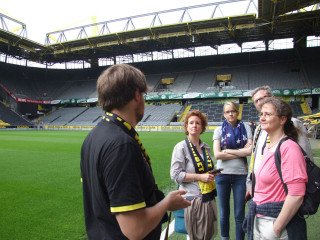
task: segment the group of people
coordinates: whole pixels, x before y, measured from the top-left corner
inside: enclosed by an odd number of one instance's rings
[[[217,233],[218,211],[219,209],[220,235],[221,239],[230,239],[230,205],[231,189],[233,198],[236,240],[244,239],[246,231],[248,239],[306,239],[306,225],[305,220],[296,215],[305,193],[307,179],[305,161],[299,145],[312,157],[310,144],[306,136],[305,129],[301,123],[292,117],[292,111],[288,103],[272,96],[271,90],[267,85],[256,89],[252,92],[252,99],[260,115],[260,123],[253,133],[250,126],[238,119],[239,110],[235,102],[225,102],[223,109],[224,122],[213,133],[213,158],[210,145],[202,141],[200,136],[206,129],[208,123],[205,114],[198,110],[189,111],[184,120],[185,139],[175,145],[172,154],[170,176],[179,185],[179,189],[164,195],[157,187],[152,171],[150,158],[134,128],[142,118],[144,113],[144,94],[147,90],[146,79],[142,72],[135,67],[125,64],[110,66],[101,74],[97,82],[98,100],[105,113],[103,119],[86,137],[81,150],[81,174],[86,230],[89,239],[160,239],[161,224],[167,220],[167,212],[184,208],[185,224],[190,239],[212,239]],[[282,177],[288,189],[286,194],[275,164],[274,153],[280,141],[287,137],[291,137],[280,146]],[[245,218],[245,204],[250,197],[249,214]],[[215,203],[218,198],[218,209]]]

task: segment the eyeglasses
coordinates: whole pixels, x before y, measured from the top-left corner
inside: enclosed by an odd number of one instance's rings
[[[272,113],[264,112],[265,113],[261,112],[259,114],[260,119],[262,117],[269,118],[273,116],[279,116],[277,115]]]
[[[232,114],[232,115],[238,112],[235,110],[231,110],[223,112],[226,114]]]
[[[261,101],[265,98],[269,96],[264,96],[262,97],[255,100],[254,99],[254,103],[256,103],[256,104]]]

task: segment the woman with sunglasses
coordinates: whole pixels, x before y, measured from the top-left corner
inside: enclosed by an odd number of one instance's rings
[[[236,240],[243,240],[245,235],[242,229],[242,225],[245,214],[245,203],[246,183],[247,169],[248,171],[246,155],[247,156],[251,155],[252,134],[250,126],[238,120],[239,111],[237,105],[233,102],[226,102],[223,108],[225,121],[224,119],[222,126],[215,129],[213,137],[213,141],[214,155],[217,160],[217,168],[223,168],[222,172],[215,178],[217,189],[217,193],[219,205],[220,219],[220,230],[221,240],[229,240],[230,219],[230,201],[231,189],[233,193],[234,205],[234,215],[236,227]]]

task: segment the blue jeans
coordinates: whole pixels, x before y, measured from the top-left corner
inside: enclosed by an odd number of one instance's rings
[[[221,174],[215,177],[220,216],[220,225],[221,239],[225,240],[229,240],[229,231],[230,225],[229,221],[230,215],[230,202],[231,188],[233,192],[234,204],[234,215],[236,227],[236,240],[243,240],[245,235],[242,229],[242,224],[244,219],[245,213],[245,204],[246,182],[246,175],[225,174]]]

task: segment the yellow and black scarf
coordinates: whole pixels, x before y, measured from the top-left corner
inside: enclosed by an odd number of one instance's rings
[[[112,121],[114,123],[120,127],[130,136],[134,139],[135,139],[138,144],[140,147],[142,153],[146,161],[150,167],[151,170],[151,163],[150,158],[145,149],[140,139],[138,134],[135,130],[130,124],[114,113],[106,112],[106,113],[102,118],[108,122]]]
[[[185,140],[193,162],[195,168],[195,172],[200,174],[204,173],[208,173],[208,172],[213,170],[214,166],[213,162],[208,151],[205,147],[202,147],[203,155],[203,159],[201,156],[194,145],[191,142],[187,137]],[[206,183],[201,181],[198,181],[202,196],[202,202],[205,202],[210,201],[214,199],[216,195],[216,189],[215,182]]]
[[[257,128],[253,142],[252,150],[250,160],[249,172],[251,181],[252,181],[251,188],[251,197],[255,196],[254,195],[255,183],[256,183],[254,169],[255,159],[257,154],[256,151],[257,143],[261,133],[262,131],[261,126],[260,124]],[[262,148],[262,152],[261,155],[263,155],[263,151],[267,143],[270,143],[270,139],[268,135],[266,139]]]

